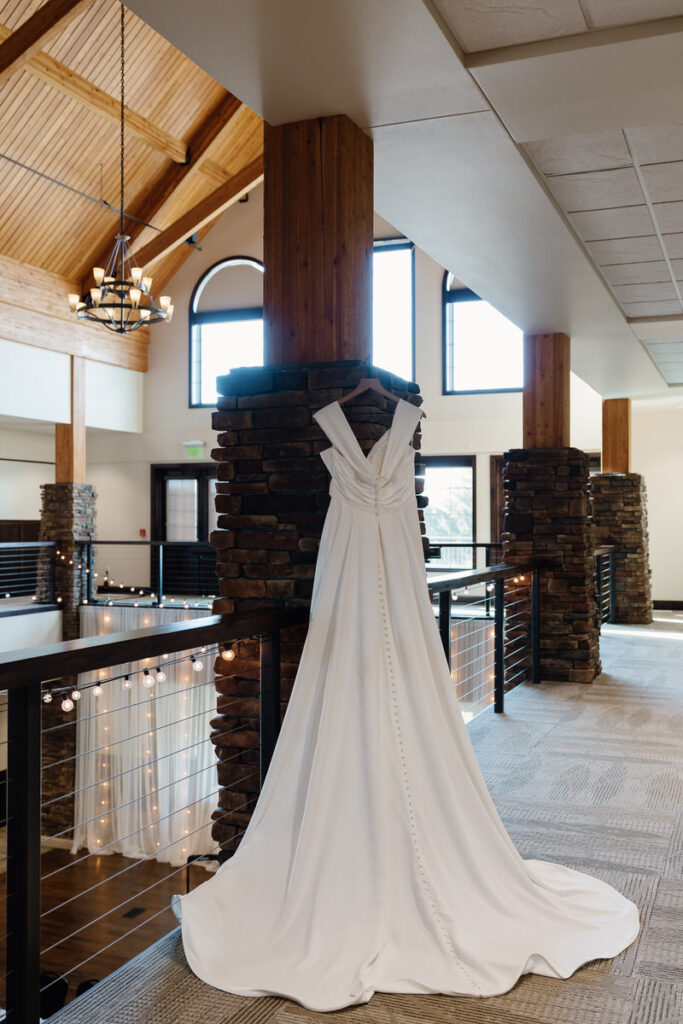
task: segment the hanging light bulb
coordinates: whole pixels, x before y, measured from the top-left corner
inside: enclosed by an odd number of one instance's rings
[[[71,694],[71,696],[72,700],[76,701],[80,700],[81,696],[81,694],[79,690],[78,689],[74,689]]]
[[[126,676],[122,684],[124,689],[129,689],[133,686],[132,685],[130,678]]]
[[[165,673],[160,669],[162,668],[157,668],[155,676],[156,682],[161,683],[165,681],[167,677]]]
[[[62,700],[61,707],[63,711],[68,712],[72,711],[75,703],[69,698],[67,697]]]
[[[45,704],[49,704],[52,702],[53,698],[52,694],[50,692],[46,692],[43,696],[43,701]]]
[[[92,692],[95,697],[101,696],[103,692],[103,691],[102,687],[98,684],[97,684],[93,687]]]
[[[222,659],[229,661],[234,660],[235,657],[235,653],[231,646],[229,645],[222,648],[221,655]]]
[[[151,688],[154,684],[154,678],[150,674],[148,669],[145,669],[144,672],[142,682],[145,687]]]
[[[201,672],[203,668],[203,662],[194,656],[190,657],[193,671],[197,672]]]
[[[119,334],[128,334],[143,325],[172,320],[173,306],[170,296],[163,296],[157,306],[151,292],[152,278],[144,275],[144,268],[134,265],[129,246],[130,236],[126,234],[124,196],[125,116],[125,7],[121,2],[120,21],[121,89],[120,104],[120,223],[113,247],[105,267],[92,267],[92,274],[95,285],[81,297],[70,293],[68,300],[71,311],[79,318],[96,322]]]

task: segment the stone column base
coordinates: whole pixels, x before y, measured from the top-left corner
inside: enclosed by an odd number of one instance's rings
[[[505,498],[503,543],[504,561],[515,563],[537,556],[546,563],[540,578],[540,665],[542,681],[592,682],[601,672],[599,649],[599,623],[594,574],[595,570],[590,515],[588,456],[576,448],[549,448],[545,449],[516,449],[505,453],[503,471]]]
[[[593,533],[596,546],[615,545],[618,549],[615,553],[615,622],[627,624],[647,624],[653,621],[653,610],[651,590],[651,571],[649,563],[649,540],[647,514],[647,496],[644,478],[638,474],[600,473],[591,478]]]

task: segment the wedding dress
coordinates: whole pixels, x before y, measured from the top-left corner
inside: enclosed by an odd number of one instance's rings
[[[613,957],[634,941],[640,927],[638,907],[603,881],[560,864],[521,858],[506,831],[485,785],[454,691],[428,594],[414,487],[414,450],[411,444],[420,409],[400,399],[390,427],[365,457],[339,404],[334,401],[314,414],[332,445],[320,454],[331,476],[331,499],[321,538],[313,588],[309,630],[282,729],[260,798],[237,852],[209,880],[175,902],[188,963],[200,980],[234,994],[289,996],[311,1010],[330,1011],[369,1001],[375,991],[489,996],[505,993],[525,972],[565,979],[588,960]]]

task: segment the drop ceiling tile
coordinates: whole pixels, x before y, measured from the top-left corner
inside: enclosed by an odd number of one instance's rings
[[[655,282],[671,281],[665,260],[659,260],[643,263],[636,263],[602,267],[602,273],[609,283],[614,286]]]
[[[547,179],[549,186],[565,211],[572,212],[604,209],[625,206],[643,205],[644,198],[634,168],[628,168],[555,176]]]
[[[651,236],[592,242],[586,246],[599,265],[639,263],[647,261],[662,260],[662,252],[657,236]]]
[[[663,242],[670,260],[683,258],[683,232],[677,233],[668,233],[662,236]]]
[[[664,202],[683,200],[683,160],[667,163],[654,164],[640,168],[652,204]]]
[[[645,342],[648,348],[660,358],[679,358],[683,360],[683,337],[678,339],[654,340],[649,340]]]
[[[436,0],[436,4],[464,49],[471,51],[487,49],[544,39],[586,31],[586,23],[581,11],[579,0],[509,0],[505,3],[495,0]]]
[[[667,301],[643,301],[627,303],[621,303],[622,308],[628,317],[642,317],[661,316],[680,315],[683,311],[680,304],[676,301],[669,300]]]
[[[651,164],[669,161],[683,160],[683,123],[674,123],[670,124],[657,124],[630,128],[628,132],[635,157],[641,164]]]
[[[659,230],[665,233],[683,232],[683,201],[679,202],[659,203],[653,205],[653,207]]]
[[[643,236],[653,235],[654,227],[647,207],[643,205],[631,207],[573,213],[570,218],[580,236],[586,241]]]
[[[677,300],[676,290],[671,280],[667,282],[621,285],[614,288],[615,293],[620,302],[638,302],[648,300],[661,300],[668,299]]]
[[[528,142],[526,148],[538,168],[545,174],[550,175],[609,169],[630,165],[632,161],[623,133],[619,131],[581,135],[573,135],[552,139]]]
[[[683,0],[582,0],[587,15],[595,28],[609,27],[665,18],[683,14]]]

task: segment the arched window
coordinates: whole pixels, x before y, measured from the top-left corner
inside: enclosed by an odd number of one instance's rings
[[[191,407],[216,405],[216,377],[227,374],[234,366],[263,365],[263,263],[251,257],[232,257],[216,263],[205,272],[197,283],[191,297],[189,314],[189,403]]]
[[[523,383],[523,332],[491,305],[472,291],[457,284],[450,273],[445,272],[443,286],[443,394],[513,391],[521,390]]]

